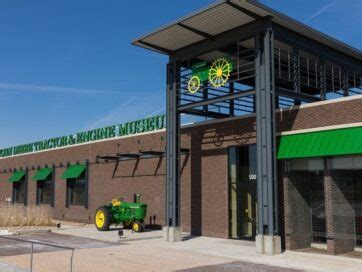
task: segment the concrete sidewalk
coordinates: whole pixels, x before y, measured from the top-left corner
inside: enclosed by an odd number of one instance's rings
[[[0,262],[0,271],[3,272],[29,272],[30,270],[17,267],[13,265],[8,264]]]
[[[223,271],[227,272],[242,271],[315,271],[342,272],[362,271],[362,259],[297,252],[288,252],[275,256],[269,256],[256,253],[254,242],[249,242],[234,240],[203,237],[190,237],[186,235],[184,241],[179,243],[170,243],[162,240],[162,231],[150,231],[143,233],[133,233],[125,230],[123,238],[119,239],[118,231],[99,232],[92,226],[77,228],[70,228],[54,231],[60,234],[69,235],[69,240],[74,241],[75,237],[89,238],[111,243],[109,247],[77,249],[74,258],[74,272],[85,272],[100,271],[104,272],[113,271],[186,271],[194,272],[199,271]],[[37,272],[58,271],[68,271],[69,257],[65,252],[42,252],[34,255],[34,264]],[[19,255],[17,256],[4,256],[0,260],[26,269],[29,261],[29,255]],[[62,242],[67,242],[65,237]]]
[[[287,251],[280,255],[272,256],[264,255],[256,253],[254,242],[206,237],[188,237],[185,233],[184,241],[180,243],[171,243],[163,241],[162,236],[162,231],[153,231],[142,233],[132,233],[126,230],[124,232],[124,238],[119,239],[117,231],[101,232],[97,231],[93,226],[87,226],[82,229],[74,229],[60,230],[60,233],[80,236],[112,242],[119,241],[120,244],[127,246],[137,246],[147,248],[151,251],[156,249],[168,251],[172,249],[176,252],[183,252],[207,255],[214,257],[226,258],[230,261],[239,261],[287,268],[301,270],[310,271],[353,272],[355,271],[362,272],[362,259],[353,258],[291,251]]]

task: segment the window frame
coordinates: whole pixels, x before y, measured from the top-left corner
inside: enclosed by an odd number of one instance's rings
[[[37,184],[36,185],[37,190],[36,191],[36,205],[50,205],[51,207],[53,200],[54,196],[54,192],[53,188],[54,184],[52,176],[54,175],[50,175],[46,180],[40,181],[36,181]],[[50,191],[50,197],[49,202],[45,202],[45,203],[40,201],[41,199],[42,193],[44,193],[44,188],[40,188],[46,183],[49,183],[50,187],[49,189]]]
[[[73,179],[66,179],[66,207],[75,206],[83,206],[86,208],[88,208],[87,201],[88,203],[88,164],[85,170],[79,178]],[[84,195],[84,201],[81,203],[76,203],[72,202],[72,197],[73,186],[75,186],[71,184],[77,181],[83,181],[83,188],[82,188]]]
[[[22,204],[26,205],[26,196],[27,192],[26,179],[24,176],[20,181],[16,182],[13,182],[12,190],[12,203],[15,204]],[[23,186],[24,195],[21,201],[15,196],[19,196],[20,190],[21,192],[20,188],[15,188],[17,187],[21,187]]]

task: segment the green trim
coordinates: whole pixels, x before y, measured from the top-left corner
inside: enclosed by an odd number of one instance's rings
[[[48,178],[51,174],[53,170],[54,169],[50,168],[45,167],[47,168],[42,168],[38,169],[34,176],[32,178],[33,181],[43,181],[48,179]]]
[[[8,180],[8,182],[17,182],[21,181],[24,177],[26,173],[24,170],[15,170],[12,175]]]
[[[84,172],[86,168],[86,166],[82,164],[79,164],[75,165],[71,165],[67,167],[67,168],[60,178],[63,179],[75,179],[80,177]]]
[[[281,136],[279,144],[277,159],[281,159],[305,158],[316,157],[334,156],[345,155],[351,155],[362,154],[362,127],[354,127],[352,128],[348,128],[331,130],[297,134]]]

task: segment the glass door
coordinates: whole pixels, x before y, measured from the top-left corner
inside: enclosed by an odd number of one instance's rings
[[[233,147],[229,148],[229,232],[230,238],[237,239],[254,239],[256,234],[257,217],[256,184],[256,145],[249,145],[251,146]]]

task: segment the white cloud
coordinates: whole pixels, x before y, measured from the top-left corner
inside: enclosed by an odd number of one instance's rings
[[[86,130],[98,128],[113,124],[119,123],[120,121],[124,119],[123,117],[125,116],[126,108],[133,103],[136,99],[136,97],[131,97],[114,109],[104,116],[94,121],[89,125],[86,128]]]
[[[50,93],[52,92],[68,94],[80,94],[89,95],[94,94],[115,93],[120,93],[118,92],[108,91],[102,90],[92,89],[72,88],[56,86],[37,85],[27,84],[17,84],[2,82],[0,82],[0,90],[6,91],[27,92],[39,92],[43,93],[46,92]]]
[[[160,108],[148,114],[147,113],[147,117],[151,117],[157,114],[165,113],[166,107],[167,106],[164,106]]]
[[[332,8],[337,4],[337,1],[336,1],[329,3],[325,5],[319,9],[313,14],[305,19],[304,22],[308,22],[322,15]]]
[[[165,112],[165,102],[164,93],[161,94],[153,92],[142,94],[135,94],[127,99],[123,100],[124,101],[104,115],[95,120],[91,120],[90,122],[85,125],[84,130],[88,130],[122,123],[143,118],[148,117],[154,116]]]

